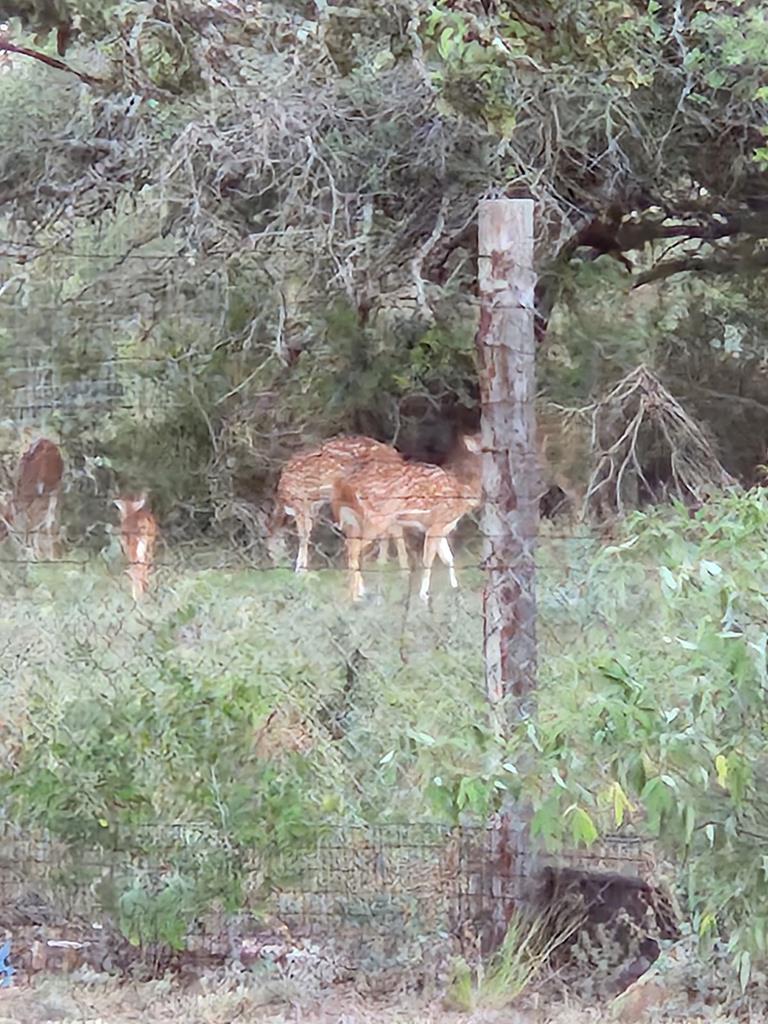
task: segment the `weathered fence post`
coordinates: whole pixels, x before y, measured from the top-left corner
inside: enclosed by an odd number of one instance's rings
[[[487,570],[484,593],[484,655],[486,692],[500,728],[507,737],[534,714],[537,674],[535,561],[540,485],[535,433],[535,373],[533,227],[534,205],[532,199],[493,199],[480,202],[478,228],[478,269],[480,320],[476,338],[482,409],[485,560]],[[493,929],[487,940],[490,948],[499,944],[505,934],[511,899],[523,899],[522,884],[531,864],[529,853],[529,807],[504,808],[491,832],[489,854],[492,864]]]
[[[481,201],[478,224],[480,319],[476,340],[479,360],[482,414],[484,501],[483,526],[487,572],[484,596],[485,675],[488,699],[503,714],[508,730],[534,711],[537,669],[535,558],[540,487],[535,440],[535,349],[534,328],[533,201],[529,199],[497,199]]]

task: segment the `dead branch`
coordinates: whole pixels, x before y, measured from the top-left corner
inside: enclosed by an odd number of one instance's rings
[[[96,78],[74,68],[60,59],[52,57],[37,50],[14,44],[4,38],[0,38],[0,52],[7,52],[29,57],[58,70],[74,75],[86,84],[91,85],[104,84],[103,80]]]
[[[661,451],[668,460],[674,489],[680,501],[702,501],[724,487],[734,485],[735,481],[719,462],[712,443],[703,430],[647,367],[641,365],[618,382],[605,398],[594,406],[592,416],[592,443],[597,462],[588,485],[585,503],[586,508],[609,500],[619,514],[624,512],[628,485],[631,477],[635,487],[640,484],[653,493],[644,469],[645,456],[651,451]]]

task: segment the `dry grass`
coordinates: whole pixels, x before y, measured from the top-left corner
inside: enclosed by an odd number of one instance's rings
[[[351,990],[338,990],[315,997],[277,990],[261,982],[202,978],[186,986],[167,980],[136,984],[119,983],[101,976],[86,978],[37,978],[33,986],[12,988],[0,994],[0,1024],[37,1024],[44,1021],[74,1024],[232,1024],[237,1021],[270,1024],[446,1024],[606,1024],[617,1019],[610,1009],[542,1005],[538,1008],[487,1010],[464,1013],[448,1011],[438,1002],[425,1003],[416,997],[391,998],[385,1002],[363,997]],[[730,1017],[707,1018],[708,1024],[728,1024]],[[686,1023],[675,1017],[677,1024],[696,1024],[706,1018],[692,1017]]]

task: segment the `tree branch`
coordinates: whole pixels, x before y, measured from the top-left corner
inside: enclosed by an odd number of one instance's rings
[[[65,62],[36,50],[14,44],[4,38],[0,37],[0,52],[8,52],[30,57],[58,70],[61,70],[74,75],[88,85],[103,84],[103,80],[91,76],[72,67]]]
[[[632,285],[634,289],[650,283],[666,279],[680,273],[691,272],[705,274],[727,274],[748,271],[757,271],[768,267],[768,251],[761,251],[742,258],[729,258],[724,252],[710,257],[691,256],[662,262],[636,278]]]
[[[649,242],[657,240],[681,238],[700,239],[706,241],[713,241],[739,234],[743,234],[758,238],[768,237],[768,217],[762,213],[756,215],[737,213],[726,217],[721,215],[712,214],[708,219],[695,221],[686,220],[686,215],[682,213],[678,215],[671,214],[662,221],[624,221],[616,232],[616,240],[622,251],[642,248]]]

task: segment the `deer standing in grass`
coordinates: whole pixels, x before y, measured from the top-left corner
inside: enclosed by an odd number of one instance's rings
[[[149,585],[149,577],[154,561],[154,554],[158,531],[157,521],[151,511],[146,507],[147,496],[143,494],[136,498],[121,497],[113,501],[120,513],[121,523],[121,545],[128,563],[127,574],[131,581],[133,600],[138,601],[147,593]]]
[[[24,451],[18,463],[11,498],[0,511],[0,540],[11,533],[27,548],[35,559],[54,559],[58,526],[58,511],[64,468],[61,452],[55,443],[45,438],[39,438]]]
[[[458,586],[453,555],[448,539],[462,517],[480,504],[482,489],[482,471],[480,434],[461,436],[456,450],[445,467],[419,463],[369,461],[336,480],[332,494],[332,507],[337,522],[345,534],[352,600],[359,600],[365,593],[361,559],[366,548],[376,540],[413,527],[424,534],[420,596],[425,603],[429,601],[432,567],[436,554],[448,568],[450,583],[454,589]]]
[[[307,572],[309,562],[309,542],[321,508],[330,501],[334,484],[350,472],[364,459],[375,465],[399,465],[402,461],[400,454],[391,446],[364,436],[350,435],[332,438],[319,446],[297,454],[288,461],[282,471],[277,487],[275,512],[272,527],[273,532],[284,517],[291,517],[295,520],[299,543],[295,569],[297,573]],[[395,540],[401,568],[408,569],[407,551],[401,529],[395,523],[391,532],[381,535],[384,541],[380,550],[380,562],[385,558],[389,537]]]

